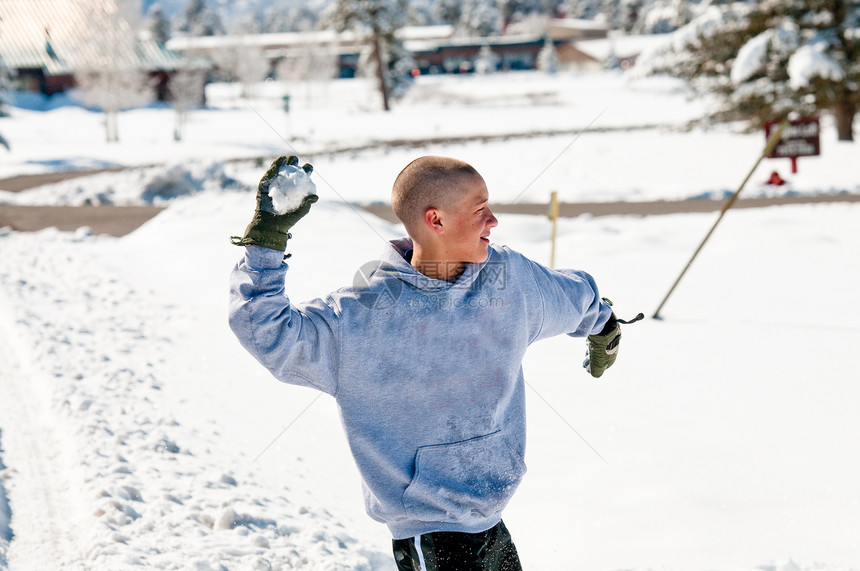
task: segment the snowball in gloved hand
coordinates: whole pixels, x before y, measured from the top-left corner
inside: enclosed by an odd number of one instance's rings
[[[280,169],[277,176],[271,181],[268,190],[276,214],[281,215],[296,210],[307,195],[316,194],[316,188],[307,171],[296,165],[285,164]]]

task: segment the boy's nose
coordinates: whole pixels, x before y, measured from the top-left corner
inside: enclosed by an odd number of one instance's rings
[[[492,228],[497,226],[498,224],[498,220],[489,209],[487,209],[488,215],[488,219],[487,223],[488,227]]]

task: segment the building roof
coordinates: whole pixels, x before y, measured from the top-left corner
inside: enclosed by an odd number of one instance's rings
[[[256,48],[264,51],[285,48],[298,48],[324,46],[354,51],[356,47],[366,44],[369,38],[366,34],[361,34],[350,31],[339,32],[329,29],[320,31],[212,36],[177,36],[170,39],[167,44],[171,49],[184,53],[207,53],[217,49],[240,48]],[[399,29],[395,34],[397,38],[406,41],[437,40],[450,38],[453,33],[453,26],[442,25],[438,26],[409,26]]]
[[[182,52],[195,53],[204,53],[218,49],[253,48],[264,50],[279,48],[346,44],[353,45],[360,43],[361,39],[349,32],[339,33],[332,30],[323,31],[257,34],[224,35],[210,36],[176,36],[167,41],[171,49]]]
[[[613,34],[609,38],[577,41],[574,46],[584,53],[599,61],[605,61],[613,56],[622,59],[636,57],[648,48],[666,42],[668,35],[633,35],[633,36]]]
[[[180,56],[149,39],[138,37],[120,13],[114,0],[0,0],[0,55],[7,67],[14,69],[41,69],[48,75],[70,74],[76,71],[104,69],[107,65],[148,70],[173,70],[180,64]]]
[[[609,33],[607,24],[590,20],[557,18],[553,18],[548,21],[547,28],[547,32],[553,40],[576,40],[606,38]]]

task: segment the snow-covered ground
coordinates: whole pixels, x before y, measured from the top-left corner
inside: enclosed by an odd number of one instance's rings
[[[267,157],[295,153],[315,163],[320,189],[349,202],[388,201],[392,176],[417,154],[455,154],[475,165],[484,175],[496,201],[545,202],[553,189],[563,201],[651,200],[725,196],[736,189],[764,147],[764,133],[742,133],[725,126],[686,131],[689,121],[703,117],[707,105],[700,99],[691,100],[676,81],[662,78],[628,81],[616,74],[546,76],[523,73],[480,77],[423,77],[391,113],[379,112],[374,92],[356,80],[292,87],[270,82],[252,90],[259,97],[246,101],[234,96],[231,86],[215,85],[208,91],[211,108],[191,112],[182,142],[173,141],[174,112],[164,107],[123,112],[119,121],[121,144],[103,143],[102,114],[55,102],[47,112],[13,107],[12,117],[0,120],[0,131],[12,146],[12,152],[0,155],[0,177],[56,170],[163,164],[159,169],[64,182],[20,194],[0,193],[0,202],[24,204],[133,203],[160,199],[138,191],[173,168],[175,178],[185,176],[196,190],[220,173],[206,173],[207,165],[227,159]],[[822,157],[799,159],[799,173],[791,175],[788,160],[765,161],[744,196],[780,193],[817,193],[860,192],[855,169],[845,168],[858,160],[857,145],[837,142],[831,119],[823,117]],[[419,141],[432,138],[511,135],[510,139],[485,142],[373,148],[378,141]],[[254,161],[226,165],[227,175],[255,185],[260,169]],[[789,183],[777,189],[761,186],[774,169]],[[290,114],[281,110],[281,94],[292,93]],[[515,136],[543,132],[562,134],[534,139]],[[29,108],[45,108],[45,103],[29,101]],[[369,149],[338,153],[339,148],[364,148]]]
[[[284,569],[393,571],[388,530],[364,516],[357,476],[331,398],[276,382],[240,348],[226,325],[226,276],[241,253],[227,238],[242,231],[254,207],[251,186],[264,170],[250,162],[222,165],[224,158],[273,156],[290,150],[260,118],[285,124],[273,97],[243,109],[222,95],[213,109],[193,112],[186,142],[173,143],[169,109],[129,111],[120,118],[121,144],[102,144],[97,115],[70,105],[43,112],[16,108],[0,127],[13,150],[0,156],[2,176],[61,168],[170,162],[171,166],[91,177],[2,198],[27,203],[75,203],[86,199],[123,204],[158,202],[170,207],[138,230],[121,238],[46,230],[35,233],[0,232],[0,569]],[[584,342],[561,337],[536,344],[525,359],[529,421],[528,474],[505,516],[528,571],[633,569],[860,571],[860,474],[857,358],[859,297],[860,204],[828,204],[730,212],[662,312],[666,319],[626,326],[619,363],[597,382],[581,369]],[[310,149],[321,200],[294,230],[288,290],[295,300],[315,297],[352,282],[355,271],[403,229],[353,209],[344,202],[386,200],[396,172],[417,155],[440,152],[469,160],[485,175],[494,201],[542,201],[556,188],[565,200],[654,199],[720,194],[737,186],[763,147],[763,134],[736,134],[724,127],[686,132],[676,128],[701,113],[701,102],[690,102],[668,81],[629,85],[613,75],[545,77],[527,74],[484,78],[427,78],[389,117],[372,110],[370,96],[348,94],[349,83],[309,87],[314,106],[297,95],[291,122],[297,150]],[[590,270],[622,318],[653,311],[715,217],[691,214],[660,217],[582,217],[560,221],[557,265]],[[822,157],[800,161],[800,173],[791,177],[784,162],[766,162],[754,176],[749,192],[786,192],[759,185],[775,167],[797,192],[859,192],[855,145],[838,144],[826,120]],[[569,128],[571,135],[328,154],[320,149],[382,139]],[[549,255],[549,225],[545,219],[503,214],[491,237],[545,263]],[[183,182],[185,191],[152,193],[157,177]]]

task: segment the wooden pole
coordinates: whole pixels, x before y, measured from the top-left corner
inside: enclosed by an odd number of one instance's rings
[[[727,211],[733,206],[744,187],[762,160],[771,153],[780,140],[783,132],[789,123],[787,120],[782,122],[769,138],[763,151],[756,162],[739,187],[726,203],[722,209],[717,219],[679,275],[665,296],[652,317],[655,319],[660,319],[660,312],[688,269],[716,228]]]
[[[549,218],[552,224],[551,237],[550,269],[555,267],[556,240],[557,232],[557,220],[559,216],[560,208],[557,192],[552,190],[549,213]]]

